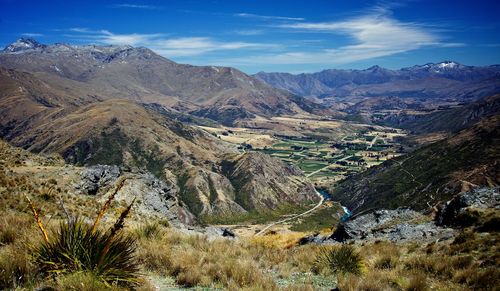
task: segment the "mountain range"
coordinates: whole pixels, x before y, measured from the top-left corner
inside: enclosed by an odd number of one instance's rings
[[[230,122],[253,115],[265,116],[304,112],[298,103],[302,98],[273,88],[233,68],[213,67],[198,67],[176,64],[144,48],[106,46],[70,46],[65,44],[43,45],[33,40],[21,39],[6,48],[0,55],[0,137],[12,144],[36,153],[58,153],[68,162],[81,166],[102,164],[147,170],[173,187],[187,210],[199,218],[209,215],[236,215],[252,212],[273,211],[284,204],[301,205],[315,202],[320,199],[301,171],[269,156],[256,153],[240,153],[235,145],[224,142],[203,130],[180,121],[182,114],[196,114]]]
[[[156,103],[179,111],[213,119],[226,124],[231,124],[239,119],[252,118],[256,115],[266,117],[285,114],[303,113],[322,109],[315,104],[283,90],[279,90],[234,68],[210,66],[194,66],[176,63],[163,57],[144,47],[118,46],[102,46],[90,45],[76,46],[65,44],[43,45],[34,40],[22,38],[8,46],[0,53],[0,66],[9,69],[32,73],[35,77],[56,89],[63,90],[66,94],[76,96],[82,103],[116,98],[130,100],[143,103]]]
[[[496,65],[480,67],[463,65],[452,61],[445,61],[438,63],[431,63],[404,68],[397,70],[392,70],[376,66],[363,70],[352,70],[330,69],[315,73],[304,73],[295,75],[288,73],[273,73],[259,72],[253,76],[277,88],[287,90],[292,93],[302,96],[317,97],[321,99],[336,98],[371,97],[383,97],[387,96],[408,97],[424,99],[441,98],[441,99],[450,98],[457,100],[474,100],[500,92],[500,65]]]

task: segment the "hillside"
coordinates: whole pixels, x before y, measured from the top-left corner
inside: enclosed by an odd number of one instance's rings
[[[468,127],[483,118],[500,114],[500,95],[495,95],[484,98],[472,103],[455,108],[442,111],[433,112],[429,114],[413,115],[402,114],[389,116],[390,117],[382,122],[387,125],[405,129],[413,132],[419,134],[438,132],[455,133],[463,129]]]
[[[0,66],[34,74],[38,79],[65,93],[76,95],[83,101],[103,100],[120,98],[143,103],[157,103],[184,112],[217,120],[230,125],[237,119],[251,118],[255,115],[268,117],[277,115],[302,113],[314,110],[321,110],[320,106],[284,91],[275,89],[261,81],[233,68],[208,66],[195,66],[179,64],[162,57],[147,48],[126,46],[97,46],[93,45],[75,46],[64,44],[44,45],[30,39],[21,39],[6,48],[0,53]]]
[[[355,213],[374,208],[383,208],[392,209],[404,206],[408,206],[418,210],[422,210],[431,207],[440,201],[444,201],[456,194],[476,186],[487,186],[492,187],[500,185],[500,176],[499,169],[500,153],[498,145],[500,141],[500,115],[495,115],[485,119],[449,138],[416,150],[410,154],[389,160],[362,173],[351,177],[332,190],[334,200],[338,200]]]
[[[233,178],[223,172],[220,164],[228,160],[227,155],[238,155],[235,146],[224,142],[203,130],[176,121],[173,116],[151,107],[127,99],[83,100],[61,91],[31,74],[2,69],[0,73],[1,82],[0,87],[0,135],[12,144],[36,153],[48,154],[55,153],[61,155],[67,162],[82,166],[101,164],[123,166],[150,172],[173,187],[187,207],[195,216],[236,214],[251,211],[271,211],[283,204],[301,205],[303,201],[315,200],[315,194],[310,184],[302,180],[306,190],[297,190],[291,186],[296,186],[296,179],[303,179],[303,174],[298,171],[293,179],[280,179],[275,184],[260,180],[261,189],[265,189],[266,199],[274,196],[275,204],[266,204],[260,201],[259,207],[248,207],[235,199],[235,189]],[[285,165],[270,157],[258,159],[262,163],[272,165],[276,170],[267,178],[272,178],[285,171]],[[243,186],[247,183],[256,183],[257,177],[251,175],[247,181],[238,183]],[[255,157],[247,154],[245,159],[251,161]],[[253,200],[258,201],[265,197],[256,196]],[[289,194],[281,189],[293,189]],[[270,206],[265,209],[262,205]]]
[[[473,100],[500,92],[500,66],[477,67],[464,65],[449,61],[439,63],[432,63],[394,70],[374,66],[364,70],[348,70],[330,69],[315,73],[306,73],[295,75],[287,73],[270,73],[260,72],[254,76],[277,88],[284,89],[301,96],[311,96],[323,98],[328,97],[337,97],[349,98],[362,96],[371,97],[381,97],[390,96],[423,98],[448,98]]]

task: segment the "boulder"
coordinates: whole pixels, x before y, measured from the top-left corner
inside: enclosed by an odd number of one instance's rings
[[[500,200],[499,187],[495,188],[478,188],[468,192],[460,194],[445,203],[438,206],[438,211],[435,217],[435,223],[440,226],[463,227],[469,226],[475,222],[474,210],[484,210],[489,208],[492,209],[500,210]]]
[[[100,189],[109,187],[113,185],[117,178],[121,175],[121,171],[119,167],[115,165],[94,165],[96,166],[87,167],[82,170],[81,175],[81,180],[77,183],[76,187],[81,193],[89,195],[96,195]]]
[[[338,227],[329,239],[339,242],[343,242],[353,240],[374,240],[383,239],[395,242],[402,242],[412,240],[421,240],[441,238],[449,238],[453,235],[453,230],[436,226],[434,223],[428,221],[427,217],[418,212],[408,209],[398,209],[394,210],[378,210],[356,217],[344,222],[339,223]]]

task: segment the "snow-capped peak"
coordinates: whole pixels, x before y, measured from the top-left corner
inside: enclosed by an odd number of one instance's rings
[[[452,69],[458,67],[459,65],[458,63],[451,61],[446,61],[436,64],[436,66],[442,69]]]
[[[29,50],[33,50],[46,47],[45,46],[45,45],[38,43],[36,40],[27,38],[20,38],[15,42],[7,46],[4,50],[4,52],[9,52],[13,53],[16,52],[20,52]]]

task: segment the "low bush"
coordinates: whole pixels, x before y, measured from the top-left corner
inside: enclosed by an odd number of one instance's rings
[[[320,270],[326,268],[334,273],[343,274],[351,273],[357,275],[361,274],[363,266],[363,259],[353,246],[347,245],[343,245],[340,247],[328,248],[324,248],[317,259],[316,266],[315,270]]]
[[[55,238],[43,244],[36,250],[36,257],[35,261],[39,266],[42,273],[48,275],[55,275],[78,272],[87,272],[92,274],[107,284],[111,285],[116,283],[125,284],[134,283],[136,280],[138,268],[134,255],[135,247],[135,240],[129,236],[118,234],[112,231],[103,232],[99,230],[92,231],[92,226],[84,222],[80,219],[75,219],[68,222],[61,223],[58,231],[51,237]]]

